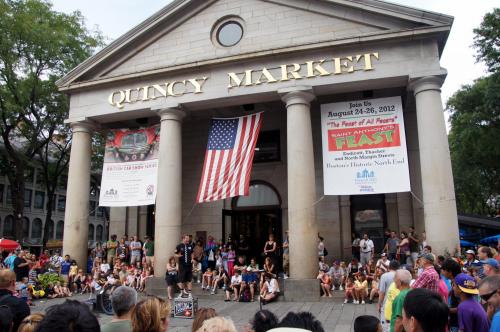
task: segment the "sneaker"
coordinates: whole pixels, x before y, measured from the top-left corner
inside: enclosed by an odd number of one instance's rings
[[[339,290],[342,291],[344,290],[342,286],[340,286]]]
[[[190,292],[187,293],[187,298],[190,299],[192,299],[192,293]]]
[[[288,279],[289,278],[285,273],[283,279]]]
[[[359,304],[359,301],[356,300],[352,302],[355,304]]]
[[[365,303],[364,299],[361,303],[362,304],[364,305]]]
[[[215,294],[215,291],[213,290],[211,290],[210,294],[213,295]]]
[[[346,304],[348,303],[348,299],[345,299],[343,303]]]

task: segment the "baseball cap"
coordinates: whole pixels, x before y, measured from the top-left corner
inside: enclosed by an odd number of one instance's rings
[[[249,265],[246,269],[246,271],[252,271],[252,269]]]
[[[495,269],[499,269],[499,264],[497,260],[492,258],[487,258],[489,259],[483,260],[481,262],[482,264],[486,264],[489,265]]]
[[[430,253],[424,253],[422,254],[417,257],[422,258],[423,258],[431,262],[434,262],[434,256]]]
[[[381,257],[385,257],[388,255],[386,253],[382,253],[381,256]]]
[[[462,292],[470,294],[479,294],[479,292],[477,288],[477,284],[476,280],[472,277],[466,274],[463,273],[459,273],[455,278],[455,283],[459,288]]]
[[[469,254],[475,255],[475,254],[474,250],[468,249],[470,250],[468,250],[464,253]]]

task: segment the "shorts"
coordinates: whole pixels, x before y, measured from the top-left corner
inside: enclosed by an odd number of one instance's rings
[[[133,265],[137,262],[141,262],[141,255],[139,254],[133,254],[132,256],[131,254],[130,264]]]
[[[179,267],[178,282],[180,283],[184,283],[191,282],[193,277],[192,272],[192,267],[191,265],[187,266],[183,266],[182,263]]]
[[[168,273],[167,272],[165,280],[166,279],[167,286],[173,286],[177,284],[178,282],[178,275],[176,274],[170,274]]]

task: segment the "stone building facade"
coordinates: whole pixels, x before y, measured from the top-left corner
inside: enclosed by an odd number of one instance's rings
[[[164,276],[166,262],[182,233],[220,238],[249,236],[257,246],[270,231],[282,239],[288,229],[291,245],[291,276],[293,280],[308,280],[315,277],[317,233],[322,235],[332,257],[349,257],[352,232],[369,231],[378,242],[379,250],[383,229],[405,230],[414,225],[418,232],[427,231],[428,242],[438,251],[453,250],[459,242],[453,182],[440,90],[447,71],[440,66],[440,58],[453,21],[453,17],[376,0],[313,0],[176,0],[134,28],[73,70],[57,84],[72,98],[68,122],[73,128],[73,145],[69,172],[64,251],[84,261],[85,230],[81,227],[88,209],[82,195],[89,182],[90,138],[92,131],[161,123],[158,190],[156,207],[127,207],[111,209],[110,234],[154,234],[157,260],[155,277]],[[355,196],[323,196],[320,105],[334,101],[400,96],[403,101],[411,192]],[[239,117],[255,111],[265,111],[258,154],[263,158],[253,165],[250,197],[230,199],[195,205],[211,117]],[[361,211],[376,211],[370,225],[355,218]]]

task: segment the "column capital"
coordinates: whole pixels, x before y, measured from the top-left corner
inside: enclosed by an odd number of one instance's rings
[[[287,107],[291,105],[300,104],[308,105],[309,107],[311,101],[315,99],[315,95],[314,95],[312,87],[308,86],[298,86],[294,87],[285,88],[277,90],[279,95],[280,95],[283,102],[285,102]]]
[[[78,121],[76,122],[69,123],[71,128],[73,133],[82,132],[92,134],[93,132],[97,127],[97,126],[94,122],[90,121]]]
[[[410,79],[408,86],[408,89],[413,91],[415,96],[416,95],[421,92],[430,90],[441,91],[441,87],[444,82],[444,78],[437,76],[427,76],[423,77],[414,79]]]
[[[177,121],[181,122],[183,119],[187,114],[185,111],[180,108],[165,108],[167,109],[162,109],[156,110],[156,111],[161,118],[161,121],[170,120]]]

